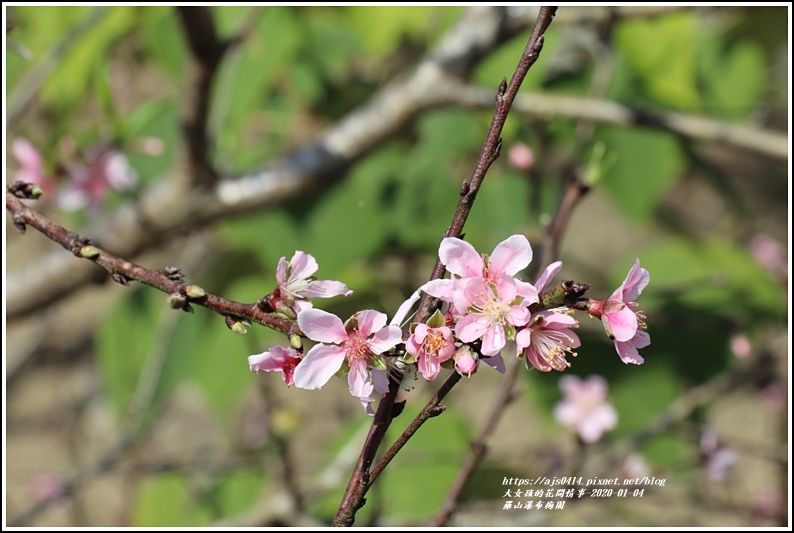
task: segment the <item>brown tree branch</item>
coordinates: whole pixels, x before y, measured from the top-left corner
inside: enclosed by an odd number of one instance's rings
[[[514,111],[529,118],[538,119],[566,118],[577,121],[583,121],[627,127],[640,127],[663,130],[688,139],[702,141],[722,143],[780,160],[788,160],[789,144],[787,135],[750,125],[733,124],[707,117],[673,112],[660,113],[641,110],[615,102],[602,100],[544,93],[528,93],[517,96],[513,107]],[[484,88],[465,85],[448,93],[448,104],[483,109],[491,106],[490,92]]]
[[[556,11],[556,7],[541,7],[537,21],[523,54],[509,84],[504,79],[496,94],[496,108],[484,144],[472,175],[461,187],[460,198],[451,224],[443,237],[460,237],[464,225],[483,180],[492,163],[499,157],[501,146],[501,133],[508,114],[519,89],[528,71],[538,58],[543,45],[544,35]],[[430,297],[425,294],[421,298],[416,317],[417,322],[422,322],[430,316],[433,304]],[[445,268],[438,257],[431,275],[430,280],[438,279],[443,276]]]
[[[542,48],[544,35],[556,11],[556,7],[542,7],[524,52],[509,84],[503,79],[496,96],[496,107],[488,133],[473,173],[469,180],[463,184],[452,224],[444,236],[459,236],[487,171],[498,156],[501,145],[500,135],[512,103],[528,71],[537,59]],[[372,426],[333,523],[336,526],[352,526],[356,513],[365,503],[364,497],[377,476],[419,427],[429,418],[444,411],[436,405],[428,404],[388,453],[377,470],[370,473],[370,466],[393,418],[394,402],[399,386],[391,380],[389,391],[382,397]],[[415,319],[422,323],[430,314],[430,301],[423,296]],[[454,373],[436,394],[439,402],[459,380]],[[443,274],[444,267],[438,259],[430,279],[439,279]]]
[[[317,141],[274,161],[265,168],[234,179],[223,179],[211,190],[177,187],[169,180],[154,185],[142,193],[139,202],[122,206],[113,218],[86,232],[94,241],[112,243],[112,252],[118,256],[132,258],[177,236],[219,220],[279,204],[302,195],[311,190],[332,185],[344,175],[346,168],[415,119],[422,111],[437,106],[449,89],[452,79],[467,76],[483,57],[532,23],[532,9],[471,8],[428,56],[407,76],[388,84],[376,93],[371,100],[336,123]],[[44,278],[34,268],[9,274],[10,281],[7,286],[7,316],[9,321],[17,320],[66,297],[99,277],[96,269],[76,264],[67,256],[59,253],[43,257],[39,264],[48,271]]]
[[[259,309],[256,304],[245,304],[229,300],[207,293],[202,289],[194,285],[185,285],[178,269],[170,268],[155,270],[148,269],[110,253],[90,243],[90,239],[69,231],[22,204],[12,190],[17,185],[11,185],[6,192],[6,208],[12,215],[14,224],[23,232],[28,224],[79,258],[87,259],[109,272],[113,280],[125,286],[132,280],[157,289],[167,294],[172,305],[185,310],[191,310],[190,304],[202,306],[223,316],[239,319],[246,319],[281,332],[287,335],[301,333],[295,322],[274,316]]]
[[[211,147],[207,127],[210,105],[212,85],[219,66],[231,43],[218,38],[212,13],[207,6],[180,6],[176,8],[190,53],[187,80],[185,84],[188,91],[185,100],[182,123],[183,136],[187,151],[187,170],[177,175],[186,179],[185,187],[197,186],[210,188],[217,182],[218,176],[210,160]]]

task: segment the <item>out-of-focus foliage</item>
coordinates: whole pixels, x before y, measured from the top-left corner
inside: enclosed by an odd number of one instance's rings
[[[661,130],[598,126],[588,135],[576,121],[557,119],[543,122],[512,115],[504,129],[504,148],[521,141],[533,147],[538,164],[530,177],[499,160],[491,168],[464,231],[468,241],[485,254],[514,232],[528,235],[538,258],[544,225],[556,208],[571,163],[583,167],[594,146],[603,144],[609,161],[594,194],[613,214],[602,222],[583,202],[567,230],[595,243],[611,240],[610,248],[562,246],[562,260],[591,287],[591,297],[607,298],[618,285],[636,256],[651,273],[651,282],[641,298],[653,343],[642,351],[647,363],[640,367],[625,367],[596,323],[583,316],[582,345],[571,372],[606,375],[619,416],[615,438],[633,435],[666,410],[678,395],[734,365],[727,334],[743,330],[755,338],[786,323],[786,286],[754,262],[745,244],[754,232],[771,231],[785,239],[785,198],[773,192],[758,201],[775,203],[762,213],[735,191],[756,177],[724,170],[731,164],[678,137]],[[360,309],[379,309],[390,315],[429,273],[441,237],[451,220],[462,181],[472,174],[492,113],[460,108],[442,108],[424,112],[412,126],[359,161],[335,185],[289,203],[219,223],[212,233],[211,253],[195,280],[208,291],[252,303],[274,289],[277,260],[300,249],[315,256],[320,266],[318,278],[344,281],[356,293],[348,299],[316,300],[314,305],[345,317]],[[247,38],[224,59],[213,89],[210,116],[211,160],[225,176],[254,169],[310,140],[428,52],[462,12],[462,7],[298,7],[212,7],[222,38],[246,30]],[[32,54],[31,61],[6,48],[7,92],[11,96],[48,54],[59,53],[57,65],[42,81],[33,110],[8,127],[9,136],[28,138],[42,153],[51,173],[71,145],[84,148],[103,141],[120,146],[141,178],[139,189],[169,178],[180,159],[180,110],[185,105],[187,51],[175,10],[162,6],[96,8],[17,6],[7,11],[13,26],[7,38]],[[768,108],[789,113],[774,67],[785,44],[785,8],[747,8],[739,10],[684,10],[652,18],[618,20],[606,31],[552,23],[542,55],[521,89],[612,100],[659,113],[688,112],[736,122],[755,120]],[[193,385],[220,425],[230,430],[261,379],[280,387],[279,376],[250,374],[245,357],[284,341],[278,334],[256,327],[244,337],[231,334],[221,319],[202,310],[177,317],[167,337],[165,296],[147,288],[135,288],[97,325],[94,350],[104,395],[119,424],[129,416],[148,371],[159,375],[145,409],[142,427],[153,426],[177,386]],[[479,429],[466,414],[453,410],[425,425],[382,479],[382,506],[365,512],[384,513],[391,522],[420,523],[436,511],[466,449],[468,435]],[[253,506],[266,492],[260,463],[235,470],[207,473],[200,492],[188,472],[152,473],[136,488],[130,522],[137,526],[204,526]],[[684,477],[693,451],[688,439],[668,434],[645,443],[642,450],[653,466]],[[538,434],[558,435],[550,414],[559,396],[557,374],[530,373],[526,407],[539,415]],[[512,73],[529,35],[523,34],[506,43],[477,67],[471,81],[493,89]],[[675,204],[692,181],[705,185],[718,208],[703,232]],[[322,493],[311,510],[324,520],[334,514],[341,492]],[[341,425],[313,451],[331,456],[352,430]],[[99,21],[58,48],[79,23],[95,15]],[[528,452],[524,465],[536,475],[543,474]],[[136,195],[116,193],[107,210]],[[353,423],[357,428],[364,414],[355,407]],[[143,149],[154,138],[163,150]],[[478,387],[476,376],[458,388]],[[314,391],[314,402],[324,402],[323,391]],[[250,453],[273,454],[272,446]],[[405,410],[415,413],[422,398]],[[88,217],[65,219],[74,225]],[[785,183],[769,189],[785,192]]]

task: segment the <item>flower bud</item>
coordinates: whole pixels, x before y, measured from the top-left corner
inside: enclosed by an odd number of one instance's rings
[[[175,292],[168,295],[167,299],[169,306],[173,309],[183,309],[187,303],[186,297],[182,294],[178,292]]]
[[[478,356],[472,349],[470,346],[464,344],[457,349],[453,358],[455,362],[455,367],[459,374],[469,377],[476,372],[478,365]]]
[[[196,285],[189,285],[184,288],[184,292],[187,297],[193,299],[198,299],[203,298],[207,295],[204,289]]]
[[[84,246],[80,249],[79,254],[82,257],[88,259],[94,259],[100,256],[100,250],[93,246],[88,246]]]

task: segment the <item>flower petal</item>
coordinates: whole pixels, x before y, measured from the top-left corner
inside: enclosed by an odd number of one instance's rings
[[[532,260],[533,254],[529,241],[524,235],[517,234],[508,238],[497,245],[490,257],[489,262],[489,267],[492,272],[504,273],[511,277],[528,266]]]
[[[638,322],[636,314],[631,308],[625,306],[618,311],[604,315],[602,319],[608,322],[609,330],[615,341],[623,342],[628,341],[633,338],[637,331],[638,327]]]
[[[293,256],[290,262],[290,280],[305,279],[316,273],[319,267],[314,257],[301,251],[296,251]]]
[[[331,346],[322,344],[318,344],[311,349],[303,358],[295,369],[294,376],[294,383],[298,388],[309,389],[317,389],[322,387],[341,367],[345,359],[345,353],[344,349],[338,346]]]
[[[316,280],[308,283],[307,287],[300,291],[299,295],[305,298],[313,298],[318,297],[323,298],[327,298],[340,295],[348,296],[354,292],[343,283],[338,281],[324,280]]]
[[[348,339],[348,335],[340,318],[332,314],[322,310],[311,308],[300,312],[297,318],[299,327],[307,337],[315,341],[338,344]]]
[[[363,337],[369,337],[373,334],[381,330],[386,324],[387,320],[387,316],[383,313],[373,310],[367,310],[363,311],[359,311],[356,315],[358,325],[357,329]]]
[[[376,354],[380,354],[391,349],[398,344],[402,342],[402,331],[396,326],[389,326],[379,330],[368,342],[369,349]]]
[[[562,267],[562,261],[556,261],[548,266],[541,275],[535,284],[536,289],[540,294],[545,289],[548,283],[552,279],[558,274]]]
[[[349,390],[352,395],[358,398],[365,398],[370,397],[374,389],[374,386],[370,378],[365,359],[355,359],[350,366],[350,371],[348,375]]]
[[[442,240],[439,250],[439,258],[448,271],[462,278],[482,276],[484,267],[484,262],[480,255],[470,243],[454,237],[449,237]]]

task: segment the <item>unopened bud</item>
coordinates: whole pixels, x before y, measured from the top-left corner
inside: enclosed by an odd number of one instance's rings
[[[41,187],[37,185],[34,185],[30,192],[30,198],[32,199],[36,199],[40,198],[43,194],[43,191]]]
[[[246,324],[242,321],[238,321],[233,324],[231,328],[230,328],[232,332],[242,335],[247,333],[247,328]]]
[[[462,375],[469,377],[476,372],[478,365],[478,356],[469,345],[463,345],[457,349],[453,357],[456,370]]]
[[[192,299],[198,299],[203,298],[207,295],[204,289],[196,285],[189,285],[184,288],[184,292],[186,296]]]
[[[100,255],[100,251],[96,247],[88,245],[90,246],[83,246],[80,250],[79,255],[84,258],[89,259],[95,259]]]
[[[302,340],[300,336],[295,334],[293,334],[289,336],[290,345],[295,349],[299,351],[302,347]]]
[[[184,295],[178,292],[175,292],[168,295],[167,299],[169,306],[173,309],[180,309],[184,308],[187,303],[187,300]]]

